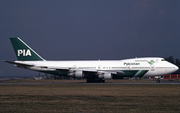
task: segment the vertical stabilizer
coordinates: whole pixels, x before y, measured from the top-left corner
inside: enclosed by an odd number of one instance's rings
[[[21,61],[43,61],[45,60],[32,49],[24,42],[18,37],[14,37],[16,38],[10,38],[11,42],[13,47],[18,60]]]

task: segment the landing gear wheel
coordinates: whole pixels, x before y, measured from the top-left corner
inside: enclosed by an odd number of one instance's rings
[[[92,80],[91,79],[87,79],[86,83],[87,82],[88,83],[92,83]]]
[[[105,80],[100,81],[103,83],[105,83]]]
[[[99,78],[98,83],[105,83],[105,80],[101,79],[100,80]]]
[[[105,83],[105,80],[99,79],[87,79],[87,81],[85,82],[90,83]]]
[[[94,79],[87,79],[87,83],[95,83],[98,82]]]
[[[159,83],[160,83],[160,79],[157,79],[156,82]]]

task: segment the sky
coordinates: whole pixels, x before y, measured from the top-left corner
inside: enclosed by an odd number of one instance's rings
[[[41,56],[47,60],[99,60],[97,59],[106,60],[118,60],[137,57],[166,57],[173,56],[176,58],[180,59],[180,45],[179,47],[180,39],[180,0],[1,0],[0,9],[0,59],[12,61],[17,60],[9,39],[9,37],[20,37],[25,42]],[[31,76],[38,75],[38,72],[35,72],[23,69],[17,68],[10,64],[4,62],[0,62],[0,76]]]

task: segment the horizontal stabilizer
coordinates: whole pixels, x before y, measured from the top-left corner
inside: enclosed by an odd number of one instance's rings
[[[3,62],[5,62],[19,66],[35,66],[33,65],[20,63],[9,61],[3,60]]]

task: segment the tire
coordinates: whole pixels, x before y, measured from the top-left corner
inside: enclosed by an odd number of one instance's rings
[[[157,79],[156,82],[159,83],[160,83],[160,79]]]
[[[105,80],[100,81],[103,83],[105,83]]]

